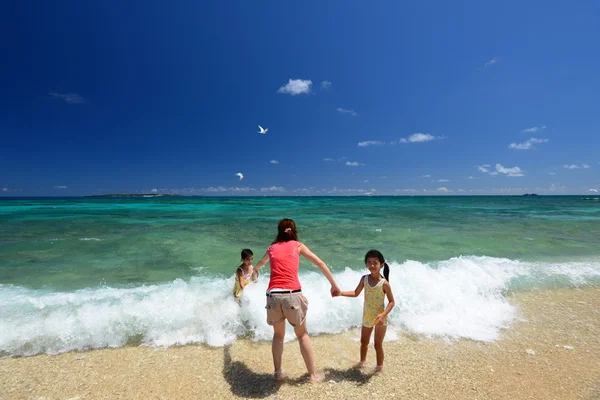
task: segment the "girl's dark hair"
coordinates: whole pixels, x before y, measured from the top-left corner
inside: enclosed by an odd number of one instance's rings
[[[364,261],[366,265],[368,259],[371,258],[377,258],[380,263],[383,264],[384,269],[383,274],[384,278],[389,282],[389,267],[387,263],[386,264],[385,259],[381,252],[377,250],[371,250],[366,253]]]
[[[272,244],[293,240],[298,241],[298,235],[295,222],[291,219],[285,218],[280,220],[278,226],[278,232],[276,237]]]
[[[242,260],[246,259],[251,256],[253,256],[253,252],[249,249],[243,249],[241,252],[241,258]]]

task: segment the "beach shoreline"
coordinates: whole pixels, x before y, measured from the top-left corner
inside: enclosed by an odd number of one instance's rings
[[[0,359],[0,399],[185,399],[189,398],[216,399],[242,398],[295,399],[363,398],[369,396],[392,398],[487,399],[600,399],[600,288],[589,287],[582,289],[564,289],[526,292],[510,295],[510,302],[519,309],[519,319],[501,333],[501,339],[493,342],[432,338],[400,333],[397,340],[384,342],[386,358],[384,373],[373,375],[370,369],[357,370],[352,367],[358,361],[358,330],[353,330],[337,335],[320,335],[312,338],[317,367],[324,376],[323,382],[313,385],[304,382],[306,372],[296,341],[285,344],[284,367],[290,379],[280,384],[273,382],[270,343],[239,340],[228,346],[216,348],[200,345],[191,345],[169,348],[129,347]],[[371,346],[368,357],[369,365],[374,365],[374,351]]]

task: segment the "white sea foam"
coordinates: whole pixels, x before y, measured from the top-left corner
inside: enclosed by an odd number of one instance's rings
[[[98,238],[90,237],[92,238],[85,237],[83,238],[78,239],[81,241],[100,241],[103,239]]]
[[[249,285],[243,293],[241,308],[234,302],[231,293],[233,279],[209,277],[201,274],[189,281],[177,280],[172,283],[131,288],[96,288],[67,293],[51,293],[7,285],[0,285],[0,355],[26,355],[108,347],[118,347],[133,343],[154,346],[167,346],[190,343],[205,343],[212,346],[222,346],[243,335],[249,335],[255,340],[270,340],[272,331],[265,321],[265,290],[268,283],[264,273],[257,284]],[[510,290],[526,290],[536,287],[582,285],[600,280],[600,261],[564,263],[530,263],[500,258],[468,256],[455,258],[434,264],[407,261],[401,264],[391,263],[390,279],[397,304],[391,315],[386,339],[392,340],[402,332],[486,341],[496,340],[517,316],[517,309],[507,301],[506,293]],[[303,291],[309,302],[308,326],[311,333],[336,333],[361,325],[363,298],[330,298],[329,284],[321,274],[312,271],[301,275]],[[343,290],[353,290],[366,270],[359,271],[348,269],[334,275]],[[287,339],[293,339],[293,330],[288,326]]]

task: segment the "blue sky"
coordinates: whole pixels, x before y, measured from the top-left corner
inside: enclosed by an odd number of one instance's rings
[[[387,194],[520,194],[524,192],[578,194],[600,189],[600,50],[600,0],[574,2],[554,1],[454,2],[358,2],[274,2],[122,1],[4,2],[0,5],[2,95],[0,99],[0,196],[65,196],[125,192],[150,192],[208,195]],[[269,130],[265,135],[258,134],[258,123]]]

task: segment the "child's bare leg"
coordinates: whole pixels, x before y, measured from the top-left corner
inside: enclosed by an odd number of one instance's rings
[[[282,358],[284,342],[285,330],[285,320],[280,322],[273,325],[273,327],[272,352],[274,368],[274,375],[275,379],[279,379],[283,378],[283,373],[281,368],[282,362]]]
[[[384,358],[383,341],[387,330],[387,326],[383,325],[379,325],[375,327],[374,345],[376,352],[376,356],[377,362],[376,371],[381,372],[383,368]]]
[[[372,327],[368,327],[362,326],[361,333],[360,359],[359,366],[363,367],[366,363],[366,360],[369,342],[370,342],[371,332],[372,334],[373,329]]]

